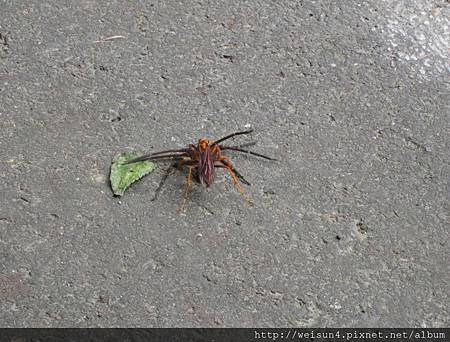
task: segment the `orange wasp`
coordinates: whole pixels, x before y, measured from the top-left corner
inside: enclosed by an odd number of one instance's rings
[[[213,184],[216,173],[216,168],[222,168],[228,171],[238,191],[245,196],[243,189],[239,186],[239,181],[247,185],[251,185],[233,166],[227,156],[223,155],[222,151],[229,150],[241,152],[257,156],[269,160],[277,160],[261,154],[244,149],[242,148],[257,144],[256,141],[235,146],[224,146],[220,144],[224,141],[233,137],[251,133],[253,129],[251,130],[233,133],[211,143],[207,138],[200,138],[197,145],[189,144],[187,148],[167,150],[148,154],[142,156],[125,162],[124,164],[129,164],[148,160],[152,161],[163,160],[171,160],[175,162],[170,166],[157,189],[154,198],[151,200],[154,201],[168,176],[173,169],[180,169],[184,166],[188,166],[187,184],[183,203],[181,207],[182,208],[187,197],[188,191],[192,184],[193,171],[195,170],[196,177],[200,183],[209,187]],[[246,197],[247,202],[252,203],[250,199]]]

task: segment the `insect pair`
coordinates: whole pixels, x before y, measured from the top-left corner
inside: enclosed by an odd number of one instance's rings
[[[182,210],[186,201],[189,190],[192,184],[193,173],[200,183],[210,188],[214,181],[217,168],[225,169],[230,175],[234,184],[239,192],[243,195],[250,204],[252,203],[251,199],[246,196],[239,182],[247,185],[251,185],[234,167],[227,156],[221,153],[226,150],[235,151],[253,155],[269,160],[277,160],[243,148],[255,145],[255,141],[234,146],[225,146],[220,143],[233,137],[250,133],[254,130],[248,130],[230,134],[211,143],[207,138],[200,138],[197,144],[189,144],[187,148],[167,150],[148,154],[142,156],[125,162],[125,164],[129,164],[147,160],[152,161],[164,161],[168,160],[173,162],[167,170],[156,191],[153,200],[155,200],[171,171],[175,169],[188,168],[187,182],[182,204],[179,210]]]

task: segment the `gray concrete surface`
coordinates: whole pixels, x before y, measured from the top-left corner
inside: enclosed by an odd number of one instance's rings
[[[449,28],[450,2],[442,0],[330,1],[152,1],[0,1],[0,252],[0,325],[10,327],[139,327],[322,326],[405,326],[437,327],[450,326],[449,162]],[[246,190],[257,205],[249,207],[223,172],[210,192],[196,185],[183,215],[177,213],[185,180],[183,172],[170,177],[157,202],[150,201],[162,175],[159,170],[134,185],[122,198],[113,197],[108,182],[110,161],[115,154],[129,150],[149,151],[183,146],[203,136],[217,137],[248,127],[255,127],[256,150],[282,159],[276,163],[231,153],[234,164],[253,185]]]

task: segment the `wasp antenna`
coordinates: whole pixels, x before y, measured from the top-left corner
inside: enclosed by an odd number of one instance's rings
[[[211,145],[215,145],[220,143],[235,136],[241,135],[248,134],[253,132],[253,129],[249,129],[251,130],[244,131],[233,133],[222,138],[216,141]]]

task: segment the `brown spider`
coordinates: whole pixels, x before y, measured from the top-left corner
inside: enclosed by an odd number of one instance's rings
[[[147,160],[164,160],[166,159],[176,161],[166,171],[166,173],[156,191],[152,201],[154,201],[167,178],[173,169],[180,169],[184,166],[188,167],[187,183],[183,202],[180,209],[182,209],[186,200],[189,189],[192,184],[192,177],[193,169],[196,169],[196,175],[200,183],[210,187],[213,183],[215,176],[215,168],[223,168],[229,172],[234,184],[240,193],[243,194],[247,201],[252,204],[251,200],[246,196],[238,181],[240,181],[244,184],[251,185],[233,166],[228,158],[222,154],[222,151],[229,150],[242,152],[260,157],[269,160],[277,160],[257,153],[243,149],[241,148],[256,145],[256,142],[251,142],[235,146],[226,146],[220,145],[220,143],[235,136],[252,133],[254,129],[246,131],[233,133],[211,143],[205,138],[199,139],[197,146],[189,143],[188,148],[167,150],[148,154],[142,156],[125,162],[124,164],[129,164]]]

